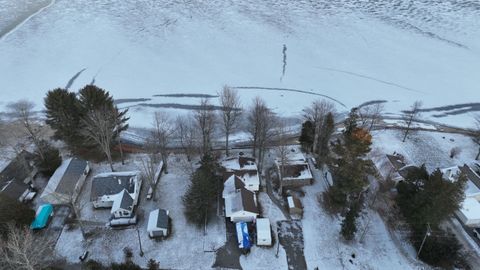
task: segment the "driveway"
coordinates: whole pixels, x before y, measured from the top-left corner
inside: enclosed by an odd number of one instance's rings
[[[234,223],[230,221],[227,217],[225,217],[226,227],[226,241],[225,245],[216,251],[216,258],[213,268],[221,268],[238,269],[242,269],[239,259],[241,254],[241,252],[238,246],[236,232],[236,228]]]
[[[304,254],[304,246],[303,233],[301,223],[301,221],[295,220],[287,220],[283,221],[277,221],[279,238],[280,243],[283,247],[286,252],[287,258],[288,268],[292,270],[306,270],[307,268],[305,259]]]

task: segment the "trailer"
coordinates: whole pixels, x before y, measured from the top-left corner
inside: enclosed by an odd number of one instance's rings
[[[245,222],[239,222],[237,223],[236,224],[236,229],[238,245],[240,249],[247,252],[249,251],[251,247],[251,243],[249,234],[248,229],[248,224]]]

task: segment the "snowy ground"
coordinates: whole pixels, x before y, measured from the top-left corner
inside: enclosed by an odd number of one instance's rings
[[[134,99],[119,105],[130,108],[132,126],[149,126],[151,119],[143,116],[161,106],[174,113],[185,112],[177,106],[198,104],[198,97],[153,96],[169,94],[208,94],[214,96],[224,83],[238,87],[245,106],[256,95],[263,96],[276,112],[283,115],[296,115],[315,98],[325,98],[334,102],[340,112],[369,100],[386,100],[387,111],[394,114],[409,107],[416,99],[423,100],[425,109],[456,104],[465,104],[452,108],[437,108],[424,115],[434,120],[458,126],[473,126],[471,110],[478,111],[478,70],[480,66],[480,5],[477,0],[453,1],[361,1],[347,0],[335,1],[323,0],[305,1],[275,0],[259,1],[251,0],[233,1],[213,0],[121,1],[101,0],[94,3],[84,0],[31,1],[0,0],[0,33],[4,33],[0,40],[0,107],[11,101],[27,97],[36,103],[39,111],[46,91],[57,87],[69,87],[73,92],[92,81],[109,91],[118,99]]]
[[[385,156],[385,154],[392,154],[395,152],[402,154],[406,159],[406,164],[420,165],[425,164],[428,170],[432,171],[437,168],[446,168],[471,162],[476,156],[479,146],[475,144],[470,137],[464,135],[447,133],[435,132],[419,131],[411,133],[405,142],[402,142],[403,134],[401,130],[379,130],[373,132],[373,142],[371,155],[374,161]],[[450,152],[453,147],[457,147],[462,151],[456,156],[450,159]]]
[[[134,254],[134,262],[144,267],[149,258],[153,258],[160,262],[161,268],[174,269],[209,269],[214,261],[215,253],[211,252],[225,243],[225,226],[223,218],[213,219],[207,227],[205,236],[203,229],[198,229],[187,222],[183,213],[183,206],[181,199],[189,183],[189,177],[185,173],[183,167],[174,165],[176,161],[172,158],[169,169],[169,174],[162,176],[157,189],[157,201],[146,201],[141,197],[139,216],[140,222],[137,226],[145,255],[140,258],[137,232],[135,228],[120,230],[114,230],[97,225],[96,234],[89,240],[88,244],[84,242],[79,229],[69,230],[65,229],[59,239],[56,248],[57,255],[64,257],[71,262],[78,262],[78,256],[86,249],[90,251],[90,258],[104,263],[124,261],[123,247],[130,247]],[[172,220],[172,234],[166,240],[156,241],[149,239],[146,229],[149,211],[155,208],[162,208],[170,210],[170,216]],[[105,215],[91,215],[89,219],[95,222],[103,220]],[[93,174],[107,169],[106,165],[100,168],[94,167]],[[83,212],[86,219],[88,213],[94,213],[98,211],[86,206],[91,210]],[[127,165],[124,169],[130,169],[131,165]],[[87,188],[83,193],[91,193]],[[117,168],[121,166],[117,163]],[[97,210],[102,212],[107,210]]]
[[[367,210],[362,216],[359,223],[358,229],[360,233],[357,233],[356,238],[352,243],[345,243],[341,238],[340,233],[340,218],[328,215],[319,204],[316,196],[325,189],[324,183],[320,178],[320,181],[315,181],[314,185],[305,187],[305,197],[301,199],[304,206],[304,214],[302,222],[305,245],[305,258],[307,262],[308,269],[313,269],[317,267],[320,269],[396,269],[400,270],[407,269],[418,269],[415,262],[410,258],[406,258],[392,240],[386,227],[376,211]],[[365,235],[363,242],[360,242],[361,235],[367,223],[369,224],[369,228]],[[314,173],[317,179],[323,175],[323,172],[314,169]]]

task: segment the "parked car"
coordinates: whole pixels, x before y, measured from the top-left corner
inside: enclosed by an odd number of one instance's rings
[[[478,239],[480,239],[480,228],[474,228],[473,231],[473,235]]]

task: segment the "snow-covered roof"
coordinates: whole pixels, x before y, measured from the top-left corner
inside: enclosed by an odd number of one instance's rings
[[[469,220],[479,220],[480,218],[480,204],[476,199],[469,197],[467,197],[464,201],[460,210],[463,215]]]
[[[130,172],[123,172],[103,173],[95,176],[92,181],[91,196],[91,201],[94,201],[101,197],[105,195],[112,195],[120,193],[122,190],[126,189],[130,194],[134,193],[135,189],[135,185],[138,180],[139,175],[139,171],[132,171]]]
[[[52,176],[51,176],[45,189],[40,198],[44,198],[52,193],[56,193],[69,195],[73,195],[73,193],[78,181],[84,172],[88,165],[87,161],[81,159],[75,158],[70,158],[63,161],[61,165],[56,170]]]
[[[289,208],[302,208],[301,202],[296,197],[292,196],[288,196],[287,199],[288,204]]]
[[[150,212],[147,227],[147,231],[154,231],[158,229],[167,229],[168,227],[168,217],[169,211],[167,210],[161,209],[157,209]]]
[[[228,170],[257,170],[257,166],[254,158],[240,156],[238,157],[232,157],[228,158],[221,162],[221,165]]]
[[[306,180],[314,178],[307,163],[299,164],[286,164],[282,166],[280,163],[276,163],[279,168],[283,168],[283,169],[279,170],[285,174],[282,178],[282,180],[286,181],[291,180]]]
[[[241,179],[237,176],[233,174],[231,175],[230,175],[224,183],[224,188],[222,193],[222,197],[225,198],[234,194],[239,189],[243,187],[245,187],[245,185]]]
[[[226,216],[229,217],[235,213],[241,211],[245,211],[257,214],[259,213],[257,204],[256,199],[254,193],[244,188],[242,188],[225,199],[225,208]]]
[[[258,235],[262,235],[262,239],[263,238],[268,235],[269,236],[271,235],[271,231],[270,222],[268,218],[258,218],[256,221],[256,230]]]

